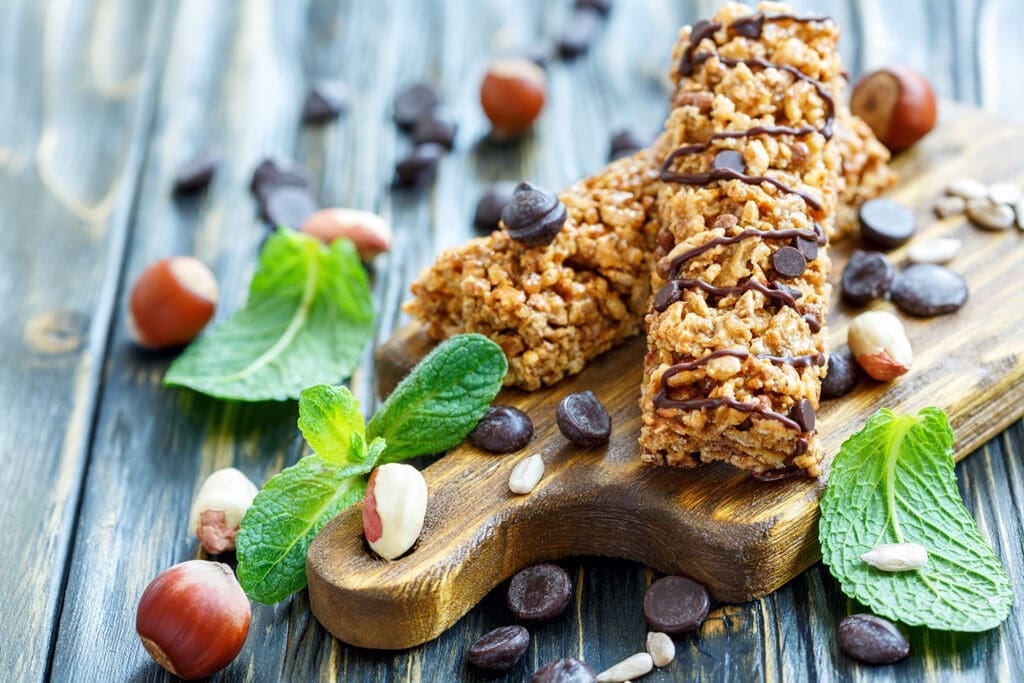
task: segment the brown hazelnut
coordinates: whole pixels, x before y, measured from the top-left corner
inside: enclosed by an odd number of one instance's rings
[[[179,256],[157,261],[142,272],[132,288],[129,305],[128,326],[134,341],[145,348],[166,348],[183,345],[193,340],[213,316],[218,295],[217,281],[207,266],[195,258]]]
[[[851,97],[851,112],[865,121],[882,143],[894,153],[907,149],[933,129],[936,119],[936,102],[934,93],[926,78],[921,74],[907,66],[898,65],[883,68],[864,75],[855,84]]]
[[[524,58],[507,58],[494,61],[490,66],[481,85],[480,97],[482,106],[494,129],[494,133],[500,137],[514,137],[529,130],[544,106],[546,95],[547,79],[543,70],[534,62]]]

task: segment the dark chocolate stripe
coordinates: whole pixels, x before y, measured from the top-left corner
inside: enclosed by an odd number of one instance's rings
[[[798,423],[785,415],[772,410],[766,409],[755,403],[745,403],[728,397],[689,399],[680,401],[667,398],[663,375],[661,388],[653,399],[654,407],[658,409],[698,410],[706,408],[714,408],[725,406],[741,412],[752,413],[768,419],[776,420],[788,428],[802,433],[802,429]]]
[[[672,373],[668,376],[673,376],[679,372],[690,371],[705,364],[711,360],[722,357],[734,357],[742,360],[752,357],[751,352],[741,349],[721,349],[696,360],[677,363],[666,369],[665,373]],[[792,356],[787,355],[753,354],[755,359],[766,360],[779,365],[787,365],[804,368],[813,365],[825,365],[826,355],[822,353]]]
[[[787,229],[771,231],[765,231],[753,228],[748,228],[733,236],[722,236],[714,238],[702,245],[694,247],[675,256],[670,262],[668,270],[662,276],[666,278],[677,276],[680,268],[686,262],[703,254],[714,247],[730,245],[752,237],[759,237],[765,239],[790,239],[798,237],[808,240],[819,241],[824,233],[818,233],[818,227],[815,223],[816,230],[794,229]]]
[[[663,164],[660,176],[663,181],[692,185],[707,185],[717,180],[737,180],[750,185],[770,184],[783,192],[798,196],[815,211],[820,211],[823,207],[818,200],[809,194],[791,187],[776,179],[765,176],[752,176],[724,167],[718,167],[704,173],[682,174],[667,171]]]
[[[774,287],[755,280],[748,280],[740,285],[732,286],[718,287],[698,278],[679,278],[670,280],[661,288],[655,297],[653,307],[657,312],[662,313],[674,302],[681,300],[683,290],[690,289],[700,289],[714,296],[726,296],[732,294],[741,294],[748,291],[757,291],[770,299],[776,299],[788,306],[796,309],[796,299],[803,295],[799,290],[790,290],[773,283]]]

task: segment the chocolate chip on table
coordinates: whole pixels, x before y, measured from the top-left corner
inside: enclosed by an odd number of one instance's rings
[[[745,162],[741,153],[734,150],[722,150],[715,155],[712,164],[712,169],[729,169],[739,173],[744,173],[746,168]]]
[[[584,662],[576,658],[568,657],[554,660],[537,670],[530,679],[530,683],[596,683],[597,679],[596,675],[592,668]]]
[[[856,249],[850,257],[842,273],[841,282],[843,298],[848,302],[855,305],[864,305],[873,300],[884,297],[889,288],[894,276],[894,269],[887,256],[880,252],[868,252]]]
[[[435,173],[437,165],[446,152],[444,147],[436,143],[431,142],[415,146],[409,154],[398,161],[395,166],[395,185],[408,187],[425,184]]]
[[[559,233],[567,217],[566,207],[555,195],[523,181],[515,189],[512,199],[502,211],[501,219],[510,237],[527,246],[542,246],[550,244]]]
[[[568,573],[560,566],[548,563],[542,563],[524,569],[515,574],[509,584],[507,595],[507,605],[516,617],[527,623],[538,623],[550,620],[562,613],[568,604],[572,594],[572,584]]]
[[[845,617],[840,623],[838,631],[838,643],[845,654],[859,661],[870,664],[890,664],[909,656],[910,645],[905,636],[890,621],[868,614],[856,614]]]
[[[393,114],[395,122],[404,130],[411,130],[419,120],[433,113],[440,103],[440,98],[438,94],[430,85],[418,83],[406,87],[396,95],[393,104]]]
[[[523,411],[511,406],[491,406],[468,436],[471,443],[479,448],[495,453],[510,453],[524,448],[530,441],[534,433],[532,421]]]
[[[266,159],[256,167],[250,185],[250,190],[258,200],[260,216],[272,226],[285,225],[294,229],[299,229],[308,217],[319,209],[316,184],[308,169],[293,163],[280,161],[273,159]]]
[[[605,16],[606,16],[611,12],[613,4],[612,0],[578,0],[574,3],[575,9],[591,9]]]
[[[784,246],[775,251],[772,255],[772,264],[774,269],[779,276],[788,279],[792,279],[800,276],[806,270],[807,260],[803,254],[796,248],[791,246]]]
[[[558,41],[558,50],[561,57],[565,59],[573,59],[587,52],[601,30],[604,17],[600,12],[588,7],[582,7],[574,10],[564,27]]]
[[[469,647],[467,659],[472,665],[488,671],[501,672],[509,671],[520,659],[529,646],[529,632],[521,625],[511,625],[497,628],[483,635]]]
[[[849,393],[856,385],[860,375],[859,367],[854,361],[848,350],[844,352],[830,352],[828,358],[828,366],[827,373],[821,383],[821,399],[825,400],[839,397]]]
[[[322,81],[314,84],[308,93],[304,102],[301,117],[303,123],[314,124],[326,123],[335,119],[345,110],[348,97],[347,89],[341,82],[327,81]]]
[[[666,633],[672,636],[694,630],[705,620],[710,607],[710,598],[704,587],[688,578],[680,576],[667,576],[654,582],[646,591],[643,600],[643,614],[652,630]]]
[[[870,244],[883,249],[892,249],[906,243],[914,234],[917,226],[914,214],[906,207],[892,200],[883,198],[875,198],[864,202],[859,209],[859,214],[862,238]]]
[[[197,155],[179,167],[174,179],[173,189],[175,194],[183,194],[197,192],[206,188],[210,183],[220,162],[220,158],[209,152],[202,152]]]
[[[457,129],[456,123],[435,113],[420,119],[415,125],[412,135],[413,144],[420,145],[426,143],[438,143],[448,150],[452,150]]]
[[[556,419],[560,432],[571,442],[582,447],[594,447],[606,444],[610,438],[611,428],[611,420],[608,412],[592,392],[588,391],[570,394],[560,401],[556,410]]]
[[[789,418],[798,424],[802,433],[808,433],[813,431],[815,426],[815,412],[812,404],[807,398],[802,398],[789,410]]]
[[[627,129],[618,130],[610,139],[610,147],[608,160],[613,161],[628,156],[632,155],[646,147],[651,142],[645,139],[632,129]]]
[[[964,305],[968,297],[968,290],[966,282],[960,275],[949,269],[935,264],[912,264],[898,273],[892,285],[890,292],[893,302],[906,313],[919,317],[930,317],[954,312]]]
[[[488,233],[500,228],[499,224],[502,212],[512,199],[517,183],[509,181],[499,181],[488,187],[478,200],[475,208],[473,223],[477,231],[484,233]]]

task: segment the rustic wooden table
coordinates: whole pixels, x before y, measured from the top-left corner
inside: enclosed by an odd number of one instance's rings
[[[171,355],[139,352],[129,343],[124,324],[126,288],[145,265],[162,256],[190,252],[213,266],[222,289],[220,319],[241,304],[265,230],[246,187],[255,164],[267,154],[294,158],[315,169],[325,204],[377,209],[396,227],[396,248],[374,265],[374,290],[379,312],[378,344],[404,321],[398,308],[415,273],[440,249],[467,239],[478,189],[490,180],[529,178],[553,189],[604,165],[609,131],[626,124],[654,132],[666,112],[664,80],[677,27],[713,11],[716,2],[619,0],[602,36],[589,56],[550,69],[550,101],[535,134],[518,146],[500,149],[478,144],[487,127],[477,102],[477,87],[488,58],[559,32],[572,2],[449,0],[321,0],[213,2],[206,0],[7,0],[0,4],[0,313],[0,403],[6,410],[0,429],[0,581],[0,677],[4,680],[161,680],[167,677],[144,653],[134,632],[134,610],[141,591],[157,571],[198,554],[185,520],[197,485],[214,469],[234,464],[260,483],[301,454],[294,403],[253,405],[229,404],[160,386]],[[978,636],[912,632],[913,655],[902,664],[870,670],[839,654],[834,635],[837,621],[854,608],[820,564],[769,597],[749,604],[716,606],[699,634],[680,639],[678,661],[644,680],[991,679],[1023,678],[1024,612],[1017,608],[1001,628]],[[854,76],[873,65],[906,61],[928,74],[938,93],[1018,118],[1024,101],[1020,67],[1024,60],[1024,5],[1016,0],[847,0],[797,4],[834,15],[844,31],[843,53]],[[312,618],[305,593],[275,607],[255,606],[249,640],[224,680],[475,680],[463,659],[476,636],[509,620],[497,591],[442,637],[410,652],[382,653],[357,650],[334,640]],[[507,680],[523,680],[539,665],[560,655],[582,656],[599,670],[639,649],[646,630],[638,604],[652,573],[627,561],[567,560],[577,588],[571,610],[534,633],[528,654]],[[1024,598],[1024,484],[1020,473],[1024,425],[1020,421],[958,466],[961,493]],[[387,187],[394,161],[409,145],[389,120],[389,104],[398,87],[419,78],[437,82],[460,125],[456,151],[442,162],[437,182],[423,192],[394,192]],[[297,116],[307,84],[320,77],[341,78],[353,88],[351,107],[337,123],[320,128],[300,127]],[[181,202],[171,198],[170,181],[178,165],[203,148],[217,149],[225,160],[208,194]],[[370,353],[351,384],[367,409],[375,406]]]

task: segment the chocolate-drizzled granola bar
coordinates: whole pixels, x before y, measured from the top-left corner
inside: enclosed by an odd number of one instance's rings
[[[660,228],[652,308],[647,317],[648,345],[642,391],[642,457],[649,462],[684,467],[722,459],[765,478],[794,473],[819,475],[822,453],[815,438],[814,418],[826,361],[825,315],[829,299],[827,241],[834,231],[841,172],[840,148],[835,141],[835,123],[845,83],[836,45],[839,31],[828,18],[795,15],[784,5],[764,3],[754,15],[744,5],[725,5],[712,20],[684,27],[676,52],[676,101],[684,103],[672,113],[668,127],[673,148],[663,161],[657,211]],[[708,98],[711,106],[686,105],[687,100]]]

